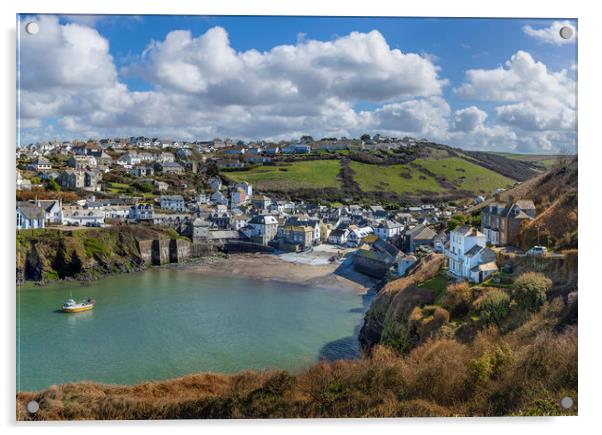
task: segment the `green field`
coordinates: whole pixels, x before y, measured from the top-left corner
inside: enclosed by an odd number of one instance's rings
[[[416,160],[415,163],[436,174],[445,178],[460,189],[467,190],[475,193],[486,192],[490,192],[498,188],[506,188],[513,185],[514,181],[502,175],[483,167],[469,162],[461,158],[455,157],[441,159],[431,159],[427,160],[421,159]]]
[[[250,183],[260,190],[283,191],[287,191],[305,188],[340,188],[341,184],[337,177],[340,170],[340,164],[339,160],[317,160],[313,161],[304,161],[296,162],[284,165],[256,167],[248,171],[240,171],[226,173],[229,178],[239,182],[246,181]]]
[[[471,194],[490,193],[498,188],[506,188],[514,185],[514,180],[459,157],[446,156],[442,151],[437,158],[426,158],[418,159],[409,164],[381,165],[350,161],[349,164],[354,173],[353,178],[363,192],[384,192],[410,196],[430,194],[457,194],[459,190],[469,191]],[[342,188],[341,182],[337,177],[341,169],[339,160],[314,160],[285,163],[274,166],[262,166],[243,171],[224,172],[228,177],[236,182],[246,181],[254,185],[258,191],[289,192],[300,189]],[[443,178],[440,183],[439,177]]]
[[[433,177],[423,174],[419,170],[408,165],[398,165],[384,166],[374,165],[352,161],[350,164],[352,169],[355,173],[354,178],[359,185],[362,191],[367,192],[379,191],[390,192],[401,194],[417,194],[421,192],[426,192],[441,193],[446,191]]]
[[[524,154],[520,154],[500,152],[496,152],[492,154],[497,154],[511,159],[518,160],[535,163],[543,166],[547,168],[554,166],[558,161],[560,156],[556,155],[542,155]]]

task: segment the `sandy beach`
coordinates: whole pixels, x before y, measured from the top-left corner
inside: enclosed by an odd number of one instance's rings
[[[222,259],[218,259],[200,264],[189,264],[186,269],[194,272],[216,274],[226,276],[239,276],[248,278],[288,282],[304,285],[327,287],[352,288],[359,293],[366,293],[377,284],[376,280],[353,270],[349,256],[340,262],[331,263],[327,260],[334,253],[326,248],[322,248],[309,253],[293,254],[268,254],[264,253],[248,254],[234,254]]]

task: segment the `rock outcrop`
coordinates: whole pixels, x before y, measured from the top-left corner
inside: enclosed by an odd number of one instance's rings
[[[85,229],[69,231],[50,229],[17,231],[16,275],[18,283],[27,280],[45,282],[58,279],[92,280],[113,273],[123,273],[146,269],[148,265],[183,261],[190,256],[190,241],[177,237],[173,230],[138,226],[122,226],[98,229]]]
[[[433,303],[435,299],[435,292],[425,288],[420,288],[415,284],[428,280],[437,274],[443,263],[443,254],[429,254],[418,261],[408,272],[407,276],[390,282],[381,289],[365,316],[364,323],[359,335],[360,344],[364,350],[368,351],[381,342],[383,332],[399,325],[405,325],[410,321],[410,317],[415,308],[419,308]]]

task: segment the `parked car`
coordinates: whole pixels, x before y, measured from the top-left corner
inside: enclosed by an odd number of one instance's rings
[[[526,252],[527,255],[534,256],[545,256],[549,253],[548,252],[547,248],[544,246],[534,246]]]

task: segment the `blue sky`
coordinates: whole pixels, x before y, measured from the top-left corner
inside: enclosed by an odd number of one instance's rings
[[[575,93],[577,44],[554,38],[553,26],[563,23],[577,29],[576,20],[552,19],[467,19],[330,17],[110,16],[106,17],[64,16],[45,22],[54,29],[51,50],[57,50],[56,60],[70,55],[69,50],[93,57],[99,41],[106,43],[107,54],[100,48],[98,65],[91,65],[89,91],[79,77],[69,77],[58,65],[55,82],[42,76],[21,80],[22,136],[23,141],[103,135],[138,134],[178,136],[178,140],[227,135],[251,139],[261,136],[275,139],[292,138],[301,133],[353,135],[362,132],[420,136],[469,148],[551,152],[576,146],[576,108]],[[253,101],[233,95],[223,100],[215,96],[223,88],[242,93],[246,87],[270,89],[270,81],[300,93],[307,85],[297,75],[294,63],[299,62],[297,74],[311,73],[325,64],[323,60],[303,49],[286,59],[293,64],[281,70],[282,60],[272,50],[278,46],[301,47],[309,41],[334,42],[354,33],[361,35],[349,43],[358,43],[358,53],[367,50],[366,59],[357,59],[347,42],[332,50],[337,66],[328,65],[322,70],[325,88],[295,99],[270,92],[253,96]],[[136,107],[160,104],[171,114],[170,105],[189,108],[180,126],[175,107],[172,121],[151,122],[152,114],[135,118]],[[40,36],[21,35],[21,74],[36,67],[33,54],[46,44]],[[200,51],[205,50],[220,59],[221,51],[231,50],[239,57],[229,65],[244,65],[237,76],[225,78],[229,70],[206,70],[213,61]],[[89,101],[95,91],[121,98],[129,111],[122,111]],[[242,55],[252,49],[263,55],[261,71],[254,71]],[[174,49],[163,42],[176,30],[189,31]],[[363,92],[337,91],[337,83],[349,88],[360,82],[363,74],[368,76]],[[178,83],[178,67],[189,72],[188,83]],[[419,56],[419,60],[398,59],[394,51]],[[325,107],[321,114],[299,108],[304,105]],[[425,74],[424,81],[412,76],[414,65]],[[54,17],[23,17],[23,22]],[[63,88],[69,96],[52,99]],[[466,74],[469,70],[482,71],[472,78]],[[241,119],[248,123],[232,128],[232,124]],[[74,37],[66,28],[84,32]],[[366,36],[375,30],[380,36],[376,39]],[[86,115],[77,110],[78,105],[91,113]],[[210,30],[220,28],[226,37]],[[74,39],[83,47],[73,49]],[[97,71],[115,71],[105,76]],[[49,106],[40,109],[40,100]],[[185,122],[199,126],[191,129]]]

